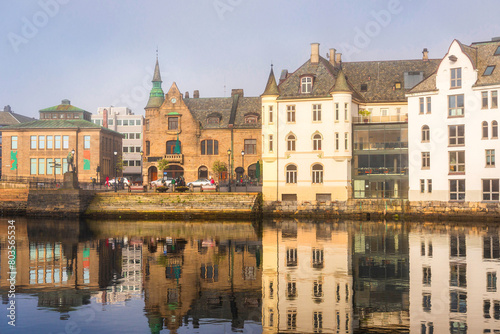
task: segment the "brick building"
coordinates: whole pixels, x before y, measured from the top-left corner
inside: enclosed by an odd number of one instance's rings
[[[90,182],[90,178],[98,176],[99,180],[103,180],[108,176],[112,179],[115,164],[121,159],[122,135],[114,131],[99,126],[87,120],[90,116],[89,112],[72,106],[68,100],[63,100],[61,105],[46,109],[40,110],[41,120],[23,123],[2,128],[4,149],[2,153],[3,163],[9,167],[4,169],[2,180],[14,179],[56,181],[62,181],[62,175],[68,171],[67,157],[69,152],[74,149],[75,153],[74,165],[80,182]],[[72,110],[72,119],[67,119],[68,110]],[[50,110],[51,117],[41,116]]]
[[[244,97],[243,90],[233,88],[231,97],[223,98],[199,98],[199,92],[195,91],[192,99],[187,92],[184,97],[174,81],[166,95],[162,92],[159,65],[157,60],[153,80],[153,85],[148,103],[145,109],[146,113],[144,125],[144,151],[143,172],[144,182],[151,182],[163,174],[169,177],[185,176],[186,181],[191,181],[212,176],[217,180],[219,176],[212,169],[213,163],[217,160],[226,164],[230,161],[233,178],[247,176],[253,178],[261,155],[261,137],[260,112],[261,104],[260,97]],[[165,171],[158,171],[158,162],[162,159],[166,159],[170,163]],[[224,173],[221,178],[227,178]]]

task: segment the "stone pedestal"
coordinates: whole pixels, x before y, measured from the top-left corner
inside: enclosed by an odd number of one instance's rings
[[[64,173],[64,178],[63,189],[80,189],[78,183],[78,178],[76,173],[72,171],[67,171],[69,172]]]

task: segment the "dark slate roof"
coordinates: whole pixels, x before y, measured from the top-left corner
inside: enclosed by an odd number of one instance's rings
[[[405,95],[411,89],[404,89],[404,72],[424,72],[424,80],[435,72],[439,64],[440,59],[432,59],[425,61],[421,59],[416,60],[373,61],[359,62],[348,62],[342,63],[342,68],[346,75],[348,81],[359,93],[365,102],[401,102],[406,101]],[[367,92],[361,91],[361,84],[367,84]],[[397,82],[401,83],[401,89],[394,89]]]
[[[415,86],[415,87],[408,92],[409,93],[418,93],[435,91],[437,90],[436,83],[436,77],[437,75],[435,71],[434,73]]]
[[[351,92],[351,89],[347,82],[347,80],[344,73],[342,69],[338,72],[336,83],[331,91],[332,92]]]
[[[233,103],[237,103],[234,116],[234,128],[260,128],[261,102],[261,97],[238,97],[236,100],[235,97],[228,97],[226,98],[185,98],[183,100],[189,109],[194,118],[201,123],[203,129],[219,129],[217,128],[227,129],[231,118],[231,112],[233,109]],[[246,114],[253,114],[259,116],[259,122],[256,124],[245,124],[244,119]],[[207,124],[207,117],[220,117],[220,121],[219,124]]]
[[[329,94],[335,83],[335,79],[338,68],[335,67],[322,57],[319,57],[319,61],[317,64],[311,63],[310,59],[307,61],[293,73],[289,74],[287,78],[278,86],[280,94],[278,99],[316,97],[327,97],[331,95]],[[309,75],[313,76],[313,83],[312,92],[308,94],[300,94],[300,77]]]
[[[484,42],[480,43],[472,44],[477,51],[477,62],[476,67],[478,71],[478,79],[475,86],[480,86],[498,84],[500,83],[500,55],[493,55],[499,46],[500,48],[500,41],[494,41],[490,42]],[[488,66],[495,66],[495,67],[491,75],[487,76],[483,75],[485,71]]]
[[[153,82],[162,82],[161,77],[159,66],[158,58],[157,57],[155,66],[154,75],[152,81]]]
[[[272,66],[271,69],[271,70],[266,87],[264,93],[261,95],[279,95],[279,92],[277,84],[275,78]]]
[[[1,111],[3,112],[0,112],[0,126],[14,125],[17,124],[26,122],[30,122],[36,120],[35,118],[25,116],[14,113]]]
[[[22,123],[14,125],[3,127],[2,130],[11,130],[34,129],[71,129],[82,128],[89,129],[93,128],[95,129],[99,129],[117,134],[121,134],[115,131],[100,126],[91,122],[84,120],[66,120],[37,120],[30,122]]]

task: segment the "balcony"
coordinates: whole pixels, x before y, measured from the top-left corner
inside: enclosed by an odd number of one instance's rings
[[[354,168],[354,176],[363,176],[380,175],[384,175],[388,176],[393,175],[407,175],[408,173],[408,167],[396,167],[398,168],[390,167],[362,167],[358,168]]]
[[[353,149],[356,150],[385,150],[404,149],[408,149],[408,142],[384,142],[380,143],[374,142],[357,142],[353,144]]]
[[[408,116],[407,114],[401,115],[402,114],[398,115],[378,116],[371,116],[371,115],[366,117],[360,116],[354,116],[353,119],[353,124],[379,123],[391,123],[408,122]]]
[[[168,161],[170,163],[176,163],[183,164],[183,154],[168,154],[164,156],[164,159]]]

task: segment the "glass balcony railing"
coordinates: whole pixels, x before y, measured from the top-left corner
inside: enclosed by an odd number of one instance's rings
[[[353,119],[353,123],[357,124],[362,123],[391,123],[404,122],[408,122],[408,116],[407,114],[401,115],[402,114],[398,115],[378,116],[354,116]]]
[[[355,142],[353,145],[353,149],[356,150],[381,150],[402,149],[408,149],[408,142],[384,142],[380,143],[374,142]]]
[[[390,167],[361,167],[359,168],[354,168],[354,174],[355,176],[372,175],[407,175],[408,173],[408,167],[396,167],[398,168]]]

